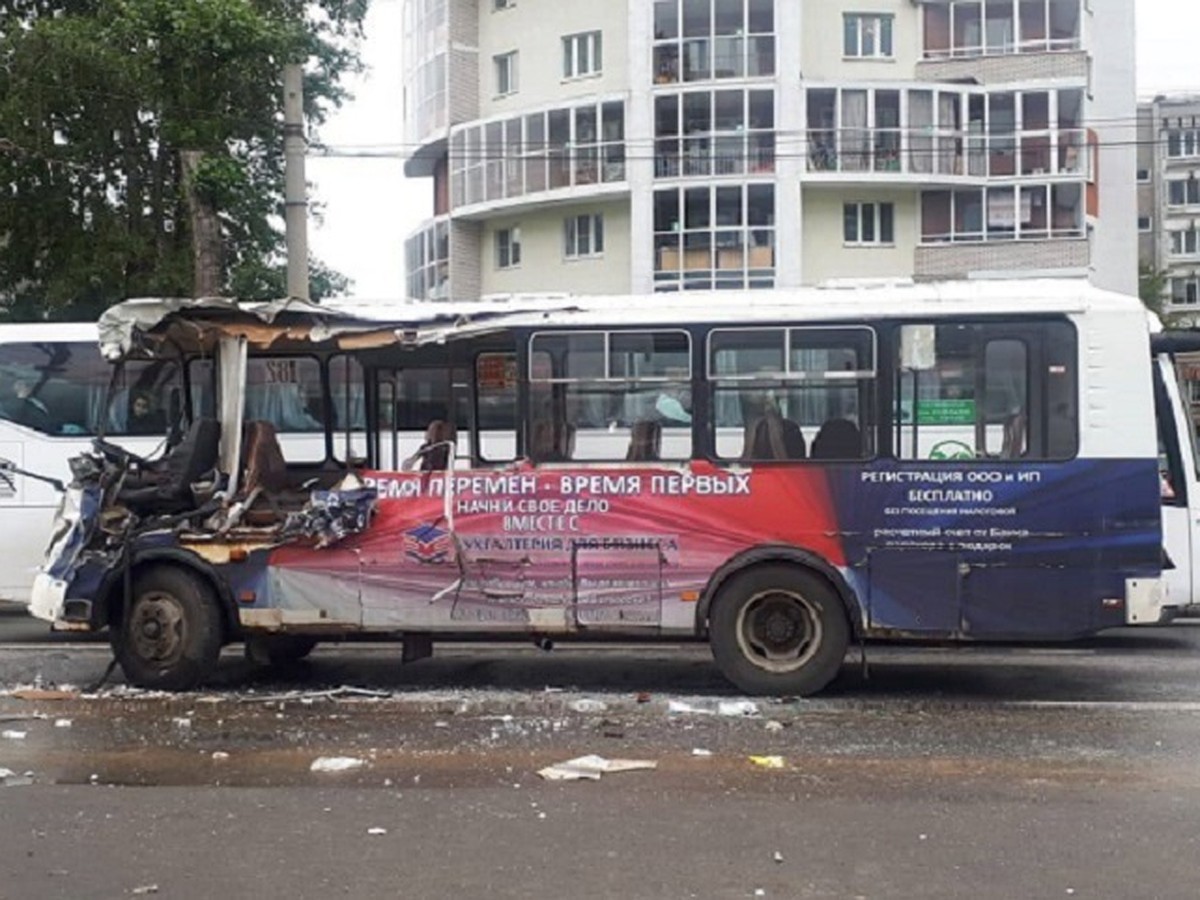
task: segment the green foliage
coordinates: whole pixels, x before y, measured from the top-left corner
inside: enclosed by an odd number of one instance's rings
[[[1147,308],[1157,314],[1162,315],[1166,298],[1167,282],[1167,274],[1163,271],[1155,270],[1151,265],[1143,263],[1139,265],[1139,297]]]
[[[0,300],[12,318],[86,316],[129,296],[192,293],[192,238],[178,153],[187,150],[204,154],[194,184],[220,217],[225,244],[226,288],[233,295],[255,300],[281,293],[283,200],[282,73],[285,62],[304,61],[306,114],[314,126],[346,98],[339,79],[359,66],[357,51],[366,0],[0,0],[0,171],[0,184],[8,185],[0,211]],[[314,296],[345,283],[314,262]]]

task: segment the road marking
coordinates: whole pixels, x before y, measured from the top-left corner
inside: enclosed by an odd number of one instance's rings
[[[1099,710],[1130,712],[1200,712],[1200,702],[1194,701],[1082,701],[1028,700],[1026,701],[1009,701],[1002,704],[1007,707],[1053,709]]]

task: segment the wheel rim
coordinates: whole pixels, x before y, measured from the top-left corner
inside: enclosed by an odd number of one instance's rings
[[[773,589],[753,595],[740,609],[736,625],[738,644],[745,658],[761,669],[773,672],[793,672],[807,664],[820,648],[823,634],[819,608],[799,593],[781,589]]]
[[[159,591],[142,595],[135,604],[127,632],[133,652],[143,661],[165,665],[175,662],[181,657],[186,641],[186,621],[183,606],[174,596]]]

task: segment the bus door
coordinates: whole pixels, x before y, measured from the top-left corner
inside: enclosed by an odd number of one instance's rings
[[[1200,545],[1200,481],[1195,464],[1195,435],[1189,412],[1181,394],[1181,387],[1176,377],[1173,359],[1165,353],[1155,359],[1155,395],[1158,438],[1163,537],[1168,567],[1164,572],[1170,605],[1181,607],[1196,604],[1197,576],[1196,554]]]

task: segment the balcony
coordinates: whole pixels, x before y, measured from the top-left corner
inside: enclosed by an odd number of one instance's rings
[[[1081,129],[985,135],[974,131],[937,131],[929,129],[868,128],[811,129],[806,133],[808,181],[840,183],[854,182],[969,183],[995,179],[1044,179],[1087,174],[1086,133]]]
[[[1090,260],[1088,239],[1081,237],[1071,239],[990,241],[974,243],[920,245],[915,249],[914,276],[924,279],[961,278],[980,273],[1023,271],[1086,271]]]

